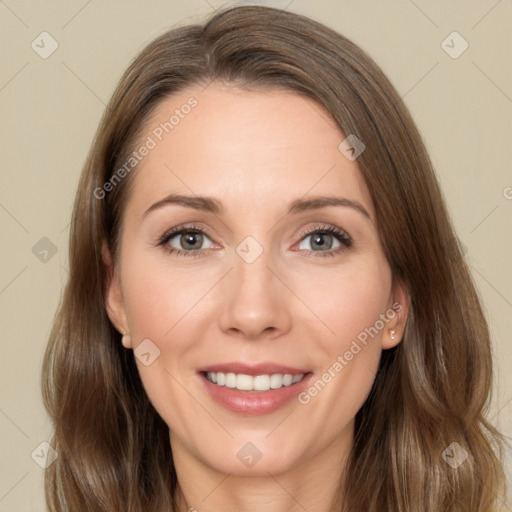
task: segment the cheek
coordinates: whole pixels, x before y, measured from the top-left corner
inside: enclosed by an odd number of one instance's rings
[[[322,430],[330,435],[334,436],[355,417],[368,395],[374,382],[382,350],[381,341],[385,326],[381,316],[386,314],[391,282],[391,278],[386,265],[377,263],[339,272],[335,278],[325,280],[322,292],[317,288],[311,289],[309,298],[316,306],[315,312],[322,321],[317,321],[311,334],[317,341],[316,351],[321,355],[314,379],[309,387],[299,397],[299,401],[304,407],[309,417],[322,418]]]
[[[315,272],[314,279],[308,280],[306,274],[297,280],[297,289],[306,303],[314,305],[314,315],[309,315],[312,319],[310,324],[311,338],[316,340],[317,350],[321,355],[315,381],[303,396],[303,404],[311,403],[320,417],[329,417],[329,425],[334,429],[348,418],[356,414],[369,392],[373,383],[381,354],[381,340],[387,324],[381,318],[391,318],[386,315],[391,289],[391,272],[386,261],[382,256],[354,259],[353,263],[328,272]],[[316,399],[321,394],[323,399]]]
[[[122,278],[124,299],[131,330],[136,360],[140,376],[148,397],[155,408],[169,425],[182,436],[187,437],[187,431],[181,420],[177,421],[176,417],[185,418],[195,414],[199,417],[204,413],[183,389],[193,389],[196,384],[197,376],[190,358],[190,350],[198,343],[207,300],[201,299],[215,281],[215,277],[186,270],[182,267],[174,267],[163,258],[156,259],[133,250],[133,256],[128,257],[122,262],[126,271]],[[147,367],[138,356],[137,346],[144,340],[150,340],[157,348],[157,356]]]
[[[354,258],[348,265],[341,265],[336,269],[310,269],[296,276],[296,281],[293,286],[297,293],[311,309],[312,324],[325,333],[320,339],[329,340],[333,349],[341,350],[348,343],[366,329],[374,326],[380,315],[384,313],[388,304],[391,288],[391,273],[387,262],[382,258],[369,255],[366,257]]]
[[[165,258],[151,259],[143,254],[139,257],[127,258],[125,263],[126,273],[123,277],[123,285],[124,299],[128,316],[135,341],[147,338],[163,341],[173,337],[173,332],[179,331],[184,325],[190,325],[192,319],[204,309],[204,296],[216,280],[216,274],[205,269],[191,271],[184,266],[174,266],[165,261]]]

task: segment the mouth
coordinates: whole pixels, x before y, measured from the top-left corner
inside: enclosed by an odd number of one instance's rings
[[[284,374],[279,373],[267,374],[263,374],[254,376],[242,373],[224,372],[202,372],[206,379],[210,382],[220,387],[224,386],[227,388],[235,389],[239,391],[258,392],[262,392],[279,389],[297,384],[303,380],[306,374],[304,373],[292,374],[288,373]]]
[[[207,393],[213,401],[230,411],[241,415],[252,416],[271,413],[291,402],[306,388],[313,378],[313,372],[309,370],[296,368],[274,364],[264,364],[250,365],[238,363],[228,363],[230,364],[215,365],[199,369],[198,374],[204,384]]]

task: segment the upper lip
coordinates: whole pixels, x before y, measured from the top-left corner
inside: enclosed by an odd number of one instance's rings
[[[305,374],[309,372],[309,370],[301,369],[270,362],[266,363],[250,364],[239,362],[229,362],[210,365],[198,369],[199,372],[218,372],[227,373],[244,374],[253,376],[269,374],[290,374],[294,375],[301,374]]]

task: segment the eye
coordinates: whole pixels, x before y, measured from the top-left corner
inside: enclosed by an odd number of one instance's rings
[[[205,254],[207,251],[202,249],[209,249],[212,247],[212,243],[204,230],[195,226],[180,226],[164,234],[159,240],[158,245],[163,246],[166,251],[180,256],[199,256]],[[208,242],[206,247],[202,247],[205,242]]]
[[[311,229],[302,237],[299,249],[305,250],[308,255],[315,253],[314,256],[333,256],[337,253],[344,251],[352,246],[352,239],[344,232],[332,226],[323,226],[321,227],[315,227]],[[309,244],[309,248],[303,246]],[[310,239],[309,243],[305,242]]]
[[[179,226],[165,233],[159,240],[157,245],[162,246],[167,253],[179,256],[193,257],[205,255],[213,247],[213,243],[205,230],[192,224],[191,226]],[[343,231],[332,226],[316,226],[307,231],[302,237],[300,242],[299,249],[308,255],[319,256],[333,256],[338,253],[345,251],[352,246],[352,239]],[[305,242],[310,239],[309,243]],[[310,247],[303,247],[307,245]]]

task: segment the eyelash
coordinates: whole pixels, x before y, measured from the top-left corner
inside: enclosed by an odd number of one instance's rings
[[[344,252],[352,246],[352,239],[344,232],[332,226],[323,225],[311,228],[302,234],[300,241],[311,235],[316,233],[324,235],[332,235],[341,243],[341,247],[327,251],[315,251],[307,250],[305,254],[323,257],[334,256],[338,253]],[[209,250],[197,250],[183,251],[169,246],[168,242],[177,235],[188,233],[196,234],[198,233],[209,237],[208,233],[203,229],[194,225],[187,226],[179,226],[167,232],[161,236],[157,243],[157,246],[162,246],[167,253],[182,257],[201,257]]]

